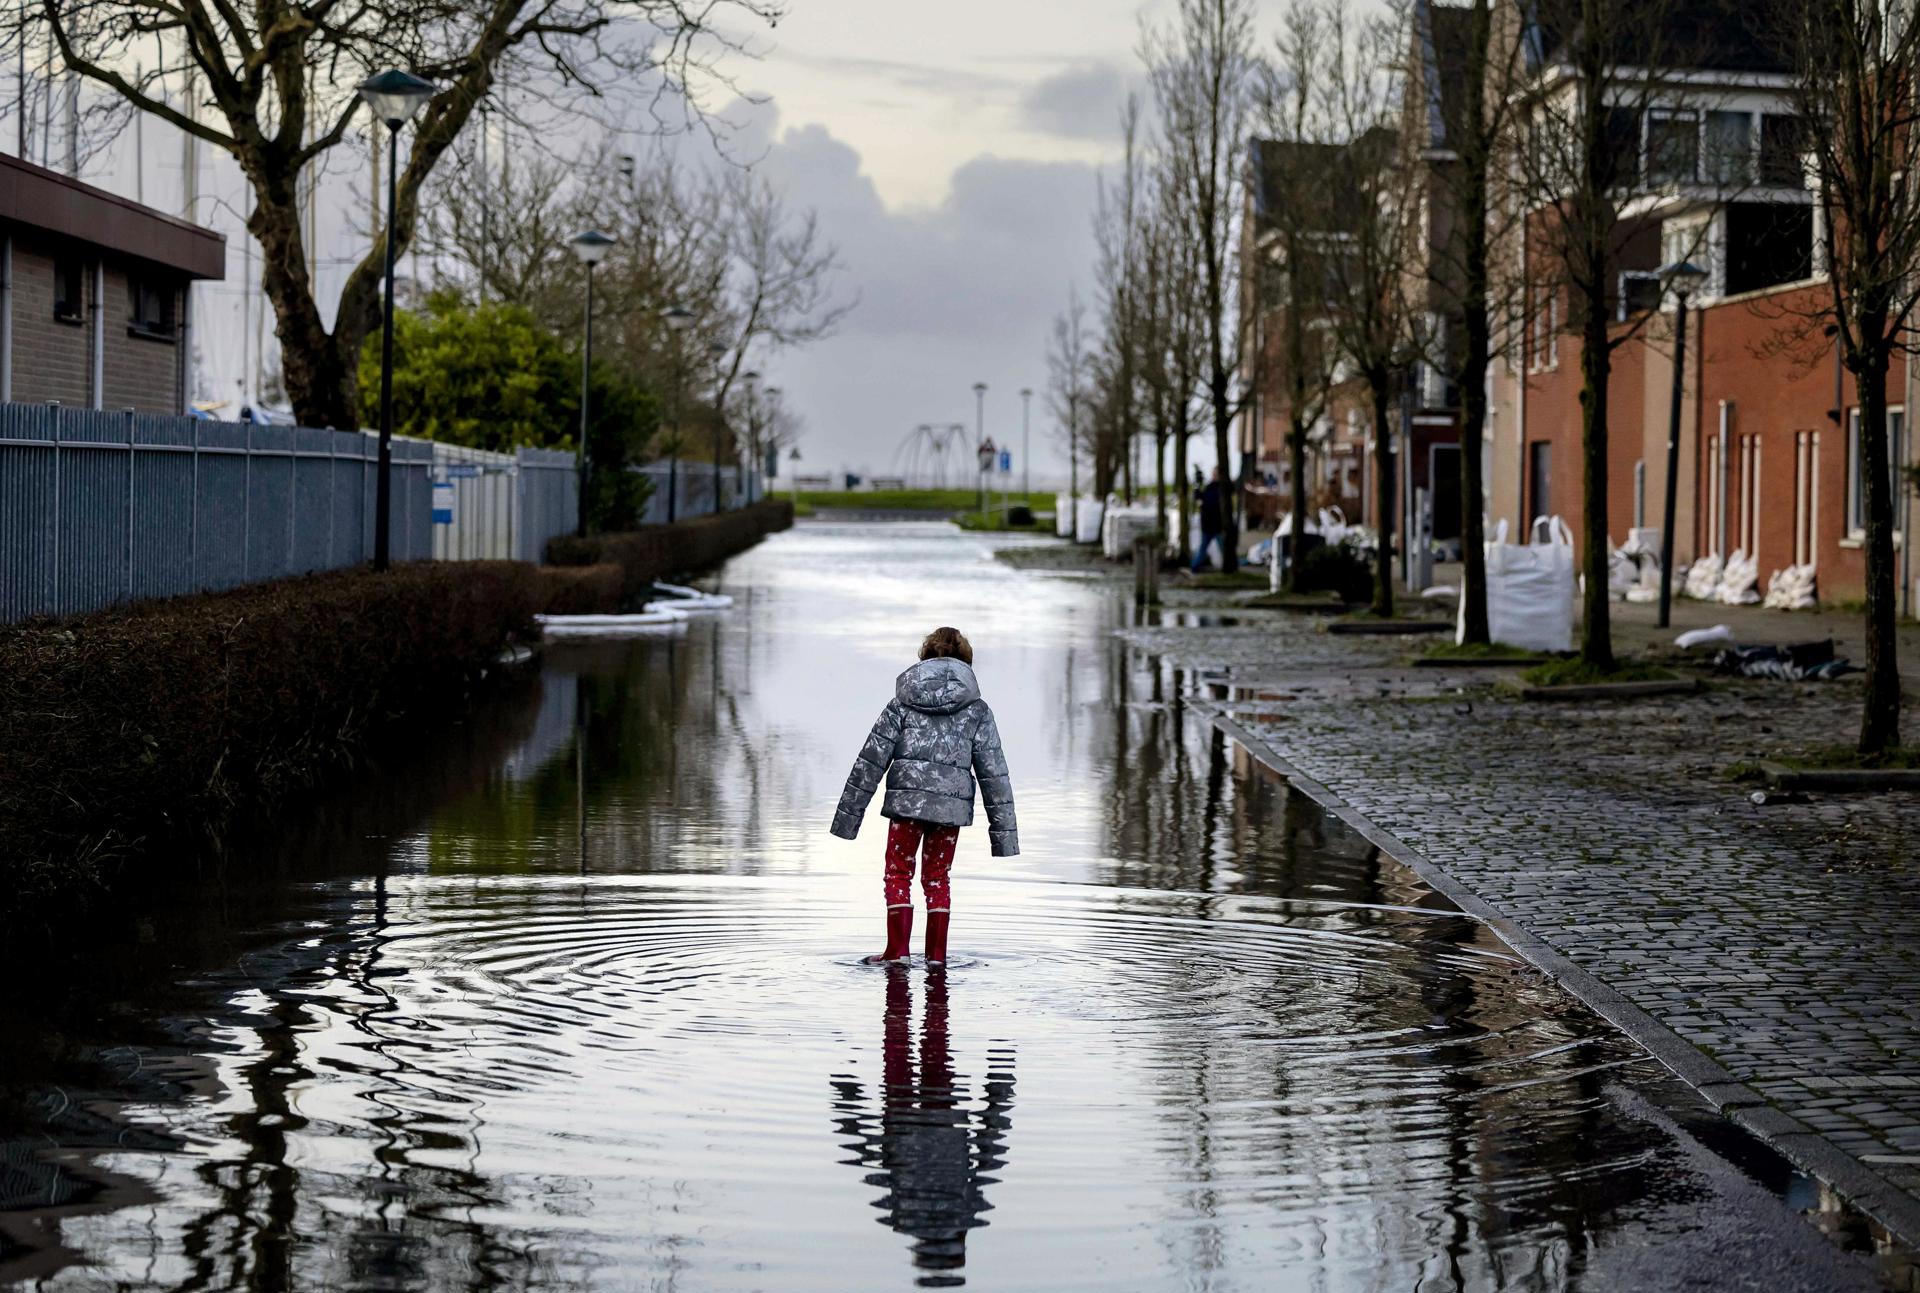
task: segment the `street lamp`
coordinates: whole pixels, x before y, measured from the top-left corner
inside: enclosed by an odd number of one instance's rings
[[[1708,272],[1687,261],[1679,261],[1660,268],[1658,278],[1676,295],[1676,330],[1664,498],[1658,619],[1658,626],[1665,629],[1670,623],[1672,579],[1674,560],[1680,425],[1684,378],[1687,316],[1689,297],[1707,281]]]
[[[976,444],[982,455],[980,482],[980,508],[983,518],[987,509],[986,488],[988,461],[985,455],[984,416],[984,395],[988,388],[984,381],[978,381],[971,387],[976,396]]]
[[[390,522],[394,282],[396,246],[397,136],[400,129],[437,91],[432,83],[395,68],[371,77],[356,88],[377,119],[389,128],[389,167],[386,219],[380,425],[379,429],[374,550],[374,570],[386,571],[390,564]]]
[[[1022,476],[1023,480],[1023,492],[1027,506],[1031,504],[1030,462],[1029,447],[1030,413],[1030,402],[1033,392],[1031,388],[1022,388],[1019,393],[1023,402]]]
[[[588,435],[590,423],[590,374],[593,332],[593,271],[615,244],[615,239],[598,230],[591,229],[574,236],[570,245],[576,257],[585,267],[586,277],[584,334],[580,423],[576,456],[578,496],[577,534],[584,537],[588,527],[588,485],[591,461],[588,449]]]
[[[668,523],[674,523],[677,515],[677,461],[681,446],[681,387],[683,383],[681,345],[678,337],[693,325],[695,318],[694,313],[676,303],[664,310],[661,316],[674,340],[674,383],[672,409],[673,433],[669,443],[670,453]]]

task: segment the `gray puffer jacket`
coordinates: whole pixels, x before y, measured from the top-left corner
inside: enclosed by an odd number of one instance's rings
[[[920,662],[898,675],[895,698],[883,710],[855,761],[833,821],[832,834],[854,840],[866,808],[884,775],[887,786],[883,816],[963,827],[972,823],[976,775],[987,815],[993,856],[1015,856],[1019,849],[1010,779],[996,724],[970,667],[956,658],[937,658]]]

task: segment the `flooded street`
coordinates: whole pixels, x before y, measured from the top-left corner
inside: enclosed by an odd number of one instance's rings
[[[1817,1206],[1817,1186],[1744,1152],[1649,1058],[1512,955],[1489,931],[1246,760],[1182,707],[1189,681],[1112,636],[1132,613],[1123,586],[1005,569],[986,541],[939,524],[820,525],[776,536],[720,574],[736,608],[673,639],[555,649],[535,679],[348,804],[293,818],[260,865],[285,876],[269,901],[57,1024],[67,1044],[13,1082],[0,1117],[0,1276],[51,1288],[605,1288],[755,1290],[1870,1288],[1872,1271],[1798,1215]],[[826,833],[851,758],[926,630],[962,627],[1012,765],[1024,853],[991,859],[983,822],[962,833],[954,874],[953,962],[946,974],[857,963],[881,944],[881,821],[876,803],[855,843]]]

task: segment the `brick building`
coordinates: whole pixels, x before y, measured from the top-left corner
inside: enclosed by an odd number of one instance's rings
[[[66,406],[176,413],[186,408],[191,334],[189,283],[224,278],[225,237],[11,156],[0,155],[0,400],[35,403],[55,400]]]
[[[1250,144],[1242,301],[1260,303],[1245,333],[1260,362],[1243,366],[1256,375],[1253,394],[1240,421],[1240,452],[1250,459],[1255,479],[1277,482],[1264,497],[1258,487],[1250,499],[1250,515],[1266,521],[1290,507],[1293,490],[1286,441],[1290,422],[1280,346],[1285,276],[1289,271],[1268,215],[1290,168],[1303,167],[1311,174],[1337,173],[1328,145],[1257,139]],[[1409,60],[1397,142],[1423,179],[1418,260],[1408,267],[1412,298],[1423,307],[1436,359],[1457,341],[1458,289],[1450,258],[1432,251],[1452,237],[1456,215],[1441,173],[1455,161],[1446,137],[1446,122],[1455,117],[1466,60],[1468,10],[1420,3],[1411,11]],[[1404,534],[1415,497],[1428,498],[1432,537],[1443,543],[1459,540],[1459,395],[1440,365],[1420,361],[1407,373],[1404,394],[1394,411],[1395,457],[1410,456],[1409,465],[1395,464],[1395,533]],[[1377,527],[1377,475],[1368,392],[1358,381],[1336,382],[1308,442],[1308,508],[1337,505],[1351,521]],[[1344,232],[1332,228],[1318,235],[1337,240]]]
[[[1688,259],[1708,273],[1691,304],[1681,406],[1674,555],[1678,563],[1739,552],[1756,559],[1763,590],[1771,572],[1793,565],[1815,565],[1822,599],[1858,598],[1864,583],[1860,470],[1853,429],[1854,387],[1816,319],[1825,287],[1820,263],[1818,194],[1796,149],[1787,70],[1760,41],[1715,26],[1685,65],[1659,68],[1654,90],[1617,122],[1632,161],[1633,196],[1619,204],[1617,285],[1610,306],[1615,340],[1609,393],[1608,530],[1616,547],[1636,528],[1662,525],[1673,374],[1674,300],[1655,275],[1661,265]],[[1512,245],[1526,311],[1519,336],[1490,376],[1491,407],[1486,446],[1489,514],[1523,535],[1534,518],[1558,514],[1582,534],[1581,338],[1572,330],[1563,270],[1526,238]],[[1894,461],[1911,461],[1910,439],[1902,434],[1910,374],[1896,362],[1888,388]],[[1555,61],[1552,33],[1526,30],[1544,80]]]

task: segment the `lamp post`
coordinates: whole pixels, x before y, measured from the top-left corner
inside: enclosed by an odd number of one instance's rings
[[[674,355],[673,359],[674,385],[671,411],[673,427],[669,448],[670,458],[668,512],[667,523],[672,524],[677,518],[677,463],[681,445],[682,428],[680,424],[683,377],[680,335],[694,323],[694,314],[680,305],[672,305],[661,313],[673,340]]]
[[[1663,514],[1658,626],[1664,628],[1670,625],[1671,594],[1674,559],[1680,424],[1684,381],[1687,318],[1689,298],[1708,278],[1707,272],[1685,260],[1662,267],[1657,273],[1664,285],[1674,291],[1676,298],[1676,327]]]
[[[978,381],[971,387],[976,396],[976,440],[977,448],[984,449],[985,443],[984,428],[984,395],[988,387],[984,381]],[[987,510],[986,491],[987,486],[986,479],[987,464],[983,456],[980,480],[980,508],[983,518]]]
[[[1031,388],[1023,388],[1019,392],[1023,402],[1022,473],[1023,494],[1025,503],[1030,506],[1031,500],[1030,463],[1030,403],[1033,392]]]
[[[357,92],[389,131],[384,280],[381,399],[375,502],[374,570],[385,571],[390,567],[393,328],[396,240],[397,136],[400,129],[434,93],[437,87],[423,79],[396,69],[377,74],[358,85]]]
[[[572,251],[585,268],[586,279],[580,422],[576,457],[578,496],[577,535],[584,537],[588,530],[589,476],[592,464],[588,448],[590,420],[590,375],[593,333],[593,271],[615,244],[615,239],[600,231],[590,229],[575,236],[571,241]]]

